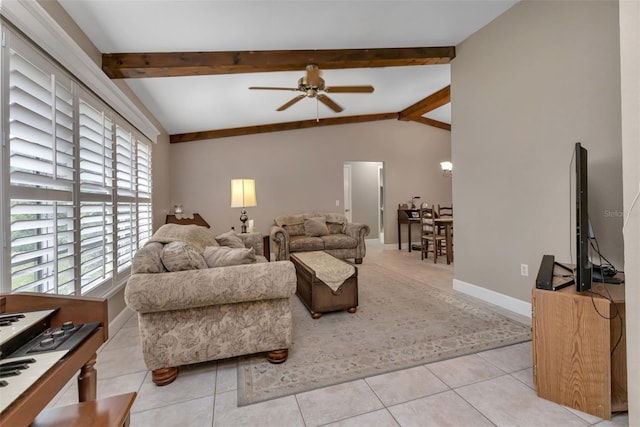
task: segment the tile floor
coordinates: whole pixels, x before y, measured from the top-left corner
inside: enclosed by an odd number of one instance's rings
[[[98,398],[136,390],[138,395],[132,409],[131,427],[203,426],[432,426],[628,426],[627,414],[617,415],[609,422],[537,397],[532,381],[531,342],[523,343],[345,383],[243,407],[237,407],[237,371],[235,359],[200,364],[182,368],[176,381],[169,386],[157,387],[153,384],[143,362],[137,327],[137,319],[133,314],[119,331],[112,331],[112,337],[99,351],[96,366],[98,373]],[[374,262],[435,286],[452,292],[452,267],[440,262],[420,261],[420,253],[394,250],[370,242],[364,265]],[[71,381],[49,405],[62,406],[77,402],[76,381]]]

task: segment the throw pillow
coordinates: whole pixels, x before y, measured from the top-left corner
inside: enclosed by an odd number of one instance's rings
[[[202,255],[193,247],[185,242],[177,241],[168,243],[164,247],[161,256],[162,263],[167,270],[171,272],[198,269],[206,269],[207,265]]]
[[[305,219],[304,225],[305,231],[306,236],[314,237],[318,237],[328,235],[329,233],[324,217],[315,217],[311,218]]]
[[[217,243],[221,246],[225,246],[233,248],[245,248],[245,246],[241,239],[236,235],[234,231],[231,231],[224,233],[215,237]]]
[[[204,258],[208,267],[210,268],[255,263],[256,259],[254,248],[233,248],[225,246],[217,246],[215,247],[206,247],[204,253]]]
[[[325,216],[327,224],[328,229],[330,234],[346,234],[346,228],[347,220],[345,214],[335,213],[326,213]]]
[[[156,242],[148,242],[146,245],[137,251],[132,261],[132,274],[143,273],[160,273],[166,271],[161,260],[161,255],[163,248],[163,244]]]

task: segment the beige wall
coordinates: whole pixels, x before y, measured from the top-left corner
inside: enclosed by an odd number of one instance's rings
[[[640,344],[640,335],[637,327],[640,323],[640,245],[640,200],[636,199],[640,192],[640,30],[640,1],[622,1],[620,5],[621,82],[622,106],[622,135],[624,202],[624,211],[628,219],[624,228],[625,248],[625,272],[628,285],[626,289],[626,303],[627,325],[634,325],[626,328],[628,368],[628,381],[629,423],[630,427],[640,425]]]
[[[182,203],[186,212],[199,212],[217,231],[224,232],[234,226],[239,229],[239,209],[230,209],[230,178],[256,178],[257,207],[248,208],[249,218],[254,219],[257,230],[266,233],[276,216],[288,213],[300,213],[312,210],[343,212],[343,162],[348,161],[383,161],[385,167],[386,203],[385,209],[389,213],[385,228],[385,243],[397,242],[396,208],[399,203],[408,201],[413,195],[422,195],[422,200],[451,201],[451,181],[440,174],[439,162],[450,157],[450,132],[420,124],[389,120],[378,122],[344,125],[175,144],[170,146],[171,204]],[[340,207],[336,207],[336,200],[340,200]]]
[[[157,143],[152,146],[152,203],[154,231],[159,227],[165,223],[168,208],[171,204],[170,199],[170,187],[171,183],[170,162],[170,150],[169,137],[166,133],[158,137]]]
[[[569,262],[575,255],[573,231],[570,225],[570,164],[574,143],[580,140],[589,152],[589,210],[602,253],[621,270],[623,266],[622,211],[622,160],[621,156],[618,6],[617,2],[554,2],[524,0],[517,4],[457,47],[457,56],[452,63],[452,154],[455,170],[453,185],[453,201],[456,208],[456,250],[455,279],[528,303],[541,258],[545,254],[554,254],[559,262]],[[529,277],[520,276],[520,264],[529,265]]]

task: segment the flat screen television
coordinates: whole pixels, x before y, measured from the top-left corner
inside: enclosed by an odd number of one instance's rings
[[[579,142],[575,144],[575,198],[576,216],[575,221],[576,231],[575,235],[576,243],[576,255],[575,278],[576,287],[579,292],[586,291],[591,288],[592,280],[592,265],[589,258],[590,234],[589,230],[590,226],[588,214],[588,190],[587,151]]]

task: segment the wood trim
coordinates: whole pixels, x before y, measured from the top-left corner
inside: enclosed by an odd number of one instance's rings
[[[424,114],[450,102],[450,86],[447,86],[442,89],[432,94],[412,105],[406,108],[399,113],[399,120],[412,120],[417,117],[423,116]]]
[[[392,113],[386,113],[328,118],[324,118],[317,122],[315,119],[309,120],[261,125],[214,130],[170,135],[170,143],[179,143],[199,140],[221,138],[235,136],[291,130],[310,128],[314,127],[366,122],[393,119],[397,119],[398,114],[394,112]]]
[[[411,121],[413,121],[427,125],[439,128],[446,130],[451,131],[451,125],[447,123],[435,120],[420,116],[421,117],[416,117],[411,119]]]
[[[303,71],[308,64],[315,64],[321,69],[363,68],[447,64],[455,57],[455,46],[421,47],[363,49],[311,50],[239,51],[215,52],[106,53],[102,55],[102,69],[106,75],[112,79],[129,78],[164,77],[282,71]]]

